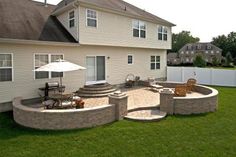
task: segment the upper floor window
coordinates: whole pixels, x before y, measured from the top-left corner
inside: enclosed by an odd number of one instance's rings
[[[162,40],[167,41],[168,39],[168,32],[167,28],[163,26],[159,26],[158,29],[158,40]]]
[[[11,81],[13,81],[13,58],[12,54],[0,54],[0,82]]]
[[[54,62],[60,59],[63,59],[63,55],[59,54],[61,55],[54,54],[50,55],[51,54],[35,54],[35,60],[34,69],[36,69],[47,64],[51,62]],[[63,73],[55,72],[35,72],[35,79],[42,79],[53,78],[63,76]]]
[[[133,63],[133,55],[128,55],[128,65],[132,65]]]
[[[191,50],[192,48],[191,44],[190,46],[189,44],[187,47],[187,50]]]
[[[137,20],[133,20],[133,25],[132,23],[133,27],[133,36],[136,37],[142,38],[146,38],[146,26],[145,22]]]
[[[160,56],[151,56],[151,65],[150,63],[151,70],[161,69],[160,68]]]
[[[93,27],[97,27],[97,12],[95,10],[87,9],[86,10],[86,14],[87,22],[87,26]]]
[[[70,11],[72,12],[69,12],[69,27],[71,28],[75,26],[75,15],[74,11]]]
[[[207,45],[207,49],[210,50],[212,49],[211,45]]]

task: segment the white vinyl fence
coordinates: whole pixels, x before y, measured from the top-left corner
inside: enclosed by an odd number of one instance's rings
[[[180,82],[185,82],[190,78],[195,78],[199,84],[211,85],[228,86],[236,87],[236,70],[229,70],[219,69],[207,68],[187,67],[167,67],[167,81]]]

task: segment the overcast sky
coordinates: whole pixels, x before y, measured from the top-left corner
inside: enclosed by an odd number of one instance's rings
[[[177,25],[177,26],[173,28],[173,32],[177,33],[183,30],[186,30],[191,32],[193,36],[199,37],[201,40],[201,42],[207,42],[211,41],[213,37],[224,34],[228,34],[229,32],[236,31],[236,0],[125,0],[125,1],[137,6],[142,9],[143,9],[171,22]],[[48,3],[56,4],[62,0],[48,0]],[[39,1],[45,1],[43,0],[36,0]]]

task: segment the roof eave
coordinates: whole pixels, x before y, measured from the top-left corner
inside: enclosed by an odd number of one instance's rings
[[[0,39],[0,44],[22,44],[33,45],[31,44],[36,45],[42,45],[57,46],[72,46],[70,47],[76,46],[80,46],[80,45],[77,41],[76,43],[68,42],[63,42],[47,41],[31,40],[17,39],[1,38]]]

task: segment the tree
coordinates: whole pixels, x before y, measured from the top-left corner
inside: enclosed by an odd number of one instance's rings
[[[225,66],[233,66],[233,60],[232,56],[230,52],[229,51],[226,55],[226,59]]]
[[[201,40],[197,37],[193,37],[189,31],[183,31],[177,34],[174,34],[173,32],[172,39],[172,50],[170,51],[174,52],[178,52],[182,47],[188,43],[195,43],[200,41]]]
[[[220,62],[215,55],[212,59],[212,64],[213,66],[217,66],[221,63]]]
[[[194,60],[193,62],[194,66],[199,67],[206,67],[207,63],[206,62],[203,58],[202,55],[197,55]]]
[[[227,56],[225,55],[229,52],[231,52],[232,57],[235,58],[236,58],[236,32],[233,32],[229,33],[226,37],[225,35],[221,35],[217,37],[213,38],[212,44],[213,44],[222,49],[222,52],[223,56]]]

